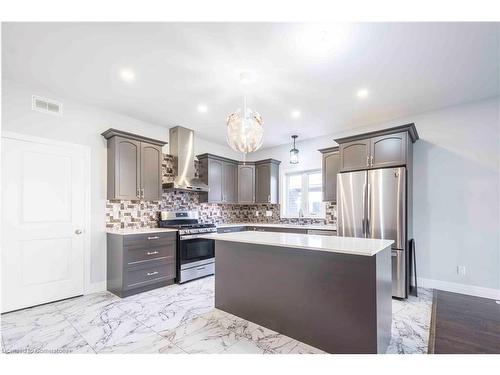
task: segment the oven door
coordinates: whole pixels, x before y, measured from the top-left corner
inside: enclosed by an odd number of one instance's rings
[[[198,264],[204,263],[200,261],[212,259],[215,257],[215,241],[210,239],[200,238],[195,235],[187,235],[189,236],[180,237],[180,244],[179,248],[181,269],[183,265],[186,265],[199,262]]]

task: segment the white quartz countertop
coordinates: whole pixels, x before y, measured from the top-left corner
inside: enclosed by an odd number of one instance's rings
[[[166,228],[143,228],[137,229],[131,228],[125,229],[107,229],[106,232],[107,233],[122,235],[129,235],[140,234],[155,233],[172,232],[176,232],[177,230],[178,229]]]
[[[298,224],[264,223],[226,223],[224,224],[217,224],[217,228],[237,227],[244,226],[267,227],[274,228],[287,228],[298,229],[315,230],[319,230],[336,231],[337,229],[336,225],[331,224],[327,225],[321,224],[312,224],[302,225]]]
[[[262,232],[245,231],[241,232],[236,232],[220,234],[215,233],[211,234],[203,235],[203,237],[221,241],[237,242],[260,245],[296,248],[307,250],[341,253],[351,255],[372,256],[385,249],[391,246],[394,241],[390,240],[371,239],[333,236],[304,234],[269,232]]]

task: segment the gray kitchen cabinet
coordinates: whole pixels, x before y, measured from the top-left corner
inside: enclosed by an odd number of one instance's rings
[[[399,133],[379,136],[377,137],[371,138],[371,153],[370,168],[376,168],[406,165],[406,162],[407,135],[404,131]]]
[[[200,202],[217,203],[237,203],[238,195],[238,162],[234,160],[225,158],[210,154],[197,155],[200,165],[200,179],[209,186],[209,193],[200,193]]]
[[[161,168],[163,156],[161,146],[151,144],[143,142],[141,142],[141,158],[140,156],[141,164],[141,191],[142,199],[152,201],[161,199],[162,193],[162,170]]]
[[[162,174],[161,170],[162,158],[162,147],[166,142],[161,141],[114,129],[109,129],[102,134],[107,140],[107,199],[132,200],[160,200],[162,195]]]
[[[272,159],[267,159],[261,161],[255,162],[255,169],[256,180],[255,182],[256,190],[255,197],[256,195],[255,203],[262,203],[279,204],[279,167],[280,161]]]
[[[371,144],[370,139],[364,139],[360,140],[357,140],[343,144],[340,144],[340,155],[341,171],[352,171],[356,170],[365,169],[369,167],[370,154],[370,146]]]
[[[251,204],[255,202],[255,166],[253,163],[249,164],[250,163],[241,164],[241,162],[238,166],[238,203]]]
[[[223,178],[224,178],[223,182],[224,186],[223,193],[223,203],[238,203],[238,164],[231,162],[224,162],[223,167]]]
[[[322,154],[322,200],[329,202],[336,202],[336,197],[337,175],[340,171],[340,156],[339,147],[332,147],[328,148],[319,150]]]
[[[343,138],[334,140],[339,144],[340,156],[340,172],[345,172],[358,170],[400,166],[408,165],[408,157],[411,145],[419,138],[414,123],[405,125],[358,135]]]
[[[203,177],[201,179],[209,186],[208,199],[209,203],[216,202],[218,203],[223,201],[223,196],[224,182],[223,178],[224,168],[222,160],[212,159],[207,160],[208,166],[207,171],[206,182]]]
[[[107,290],[120,297],[125,297],[174,283],[176,275],[176,232],[149,232],[145,234],[138,234],[124,235],[116,233],[107,233]]]

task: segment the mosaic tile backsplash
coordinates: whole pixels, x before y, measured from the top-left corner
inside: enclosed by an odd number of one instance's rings
[[[220,204],[200,203],[198,193],[179,191],[169,191],[162,194],[162,201],[130,201],[108,200],[106,204],[106,229],[156,227],[160,211],[165,210],[171,211],[182,210],[195,210],[199,212],[200,221],[207,223],[251,223],[281,223],[332,224],[336,223],[336,204],[326,203],[326,219],[309,219],[305,218],[297,219],[280,218],[280,204],[253,204],[249,205],[233,204]],[[172,182],[176,174],[172,155],[164,155],[164,161],[162,166],[164,182]],[[266,211],[271,211],[272,215],[266,217]]]

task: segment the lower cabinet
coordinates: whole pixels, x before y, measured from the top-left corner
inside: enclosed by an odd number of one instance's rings
[[[107,290],[120,297],[124,297],[174,283],[176,275],[176,232],[160,233],[154,233],[125,235],[112,233],[107,233]]]

